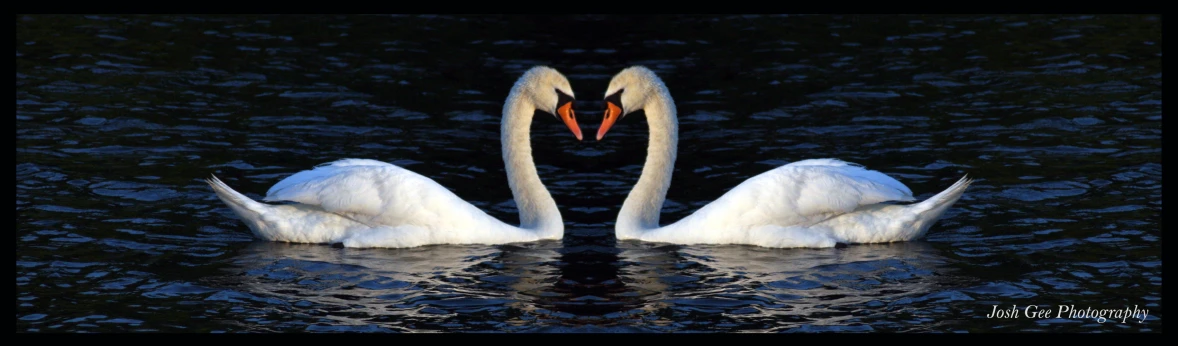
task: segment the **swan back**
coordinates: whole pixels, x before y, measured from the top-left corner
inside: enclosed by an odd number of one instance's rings
[[[277,183],[268,191],[264,201],[289,201],[317,207],[368,225],[411,225],[434,231],[434,238],[430,241],[445,243],[462,241],[459,237],[483,239],[495,239],[494,233],[510,232],[511,227],[470,204],[433,180],[392,164],[366,159],[345,159],[317,166],[313,169],[299,172]]]
[[[892,201],[910,201],[914,200],[910,189],[898,181],[880,172],[866,169],[859,165],[834,159],[812,159],[799,161],[778,167],[748,179],[694,213],[678,222],[673,226],[696,230],[745,229],[765,225],[788,226],[798,225],[806,226],[828,219],[833,216],[847,213],[863,206]]]

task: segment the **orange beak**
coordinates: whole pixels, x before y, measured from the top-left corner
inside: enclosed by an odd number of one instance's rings
[[[617,121],[621,114],[621,108],[616,105],[612,102],[607,102],[607,108],[603,117],[602,123],[597,134],[597,140],[601,140],[615,122]]]
[[[579,141],[582,139],[582,134],[580,129],[577,123],[575,118],[575,114],[572,108],[572,102],[567,102],[556,110],[559,116]]]

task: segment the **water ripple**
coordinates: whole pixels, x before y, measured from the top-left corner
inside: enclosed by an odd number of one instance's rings
[[[221,15],[18,15],[16,84],[17,331],[35,332],[660,332],[1051,332],[1161,331],[1162,80],[1160,15],[1082,15],[893,16],[839,15],[612,16],[418,15],[225,16]],[[642,170],[648,131],[642,111],[617,122],[606,141],[573,141],[561,122],[543,114],[532,123],[533,156],[567,223],[564,240],[493,246],[430,246],[412,249],[350,249],[257,241],[201,180],[213,173],[249,197],[260,197],[272,184],[294,172],[348,156],[390,161],[431,178],[502,221],[517,221],[517,207],[506,184],[498,133],[502,103],[517,75],[537,63],[559,68],[578,92],[577,113],[586,132],[600,119],[600,93],[619,68],[641,63],[661,74],[677,101],[680,124],[679,158],[661,220],[665,223],[684,217],[750,177],[787,162],[828,156],[855,162],[898,178],[920,199],[934,195],[967,173],[977,181],[921,241],[830,249],[770,249],[742,246],[679,246],[614,240],[612,219]],[[986,319],[993,306],[1066,304],[1098,308],[1137,306],[1152,310],[1144,323],[1098,323],[1092,319]]]

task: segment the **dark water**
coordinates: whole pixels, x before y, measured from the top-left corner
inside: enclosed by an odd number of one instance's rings
[[[728,331],[990,332],[1003,331],[1160,332],[1162,311],[1161,210],[1161,16],[986,16],[460,17],[415,16],[17,16],[16,53],[16,331],[21,332],[189,331],[194,332],[310,331]],[[559,121],[537,116],[533,137],[540,172],[561,208],[568,227],[563,241],[494,246],[431,246],[409,249],[353,249],[256,241],[201,180],[212,173],[253,198],[286,175],[335,159],[358,156],[391,162],[424,174],[506,222],[518,220],[500,159],[498,124],[502,102],[518,74],[535,64],[548,64],[568,75],[580,102],[576,107],[588,135],[600,121],[600,101],[612,73],[642,63],[662,75],[678,104],[682,130],[679,156],[663,222],[678,220],[743,180],[778,165],[806,158],[837,157],[889,173],[925,199],[967,173],[979,180],[922,241],[831,249],[773,249],[745,246],[683,246],[614,240],[612,222],[645,157],[646,128],[643,116],[626,117],[603,142],[576,142]],[[1150,310],[1148,318],[1099,322],[1092,318],[986,319],[994,305]]]

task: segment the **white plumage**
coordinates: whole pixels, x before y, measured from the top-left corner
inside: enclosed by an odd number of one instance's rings
[[[533,114],[537,109],[559,115],[576,135],[580,134],[570,107],[572,92],[567,79],[554,69],[540,66],[527,71],[515,85],[504,107],[502,133],[504,156],[509,184],[520,211],[521,227],[509,225],[487,214],[431,179],[392,164],[368,159],[343,159],[294,174],[272,186],[263,200],[268,202],[289,201],[299,204],[275,205],[259,203],[233,190],[214,176],[208,182],[219,198],[227,204],[259,238],[274,241],[306,243],[340,243],[348,247],[411,247],[432,244],[495,244],[562,238],[563,222],[555,202],[540,180],[531,155],[529,130]],[[562,102],[557,93],[565,93],[571,99]]]
[[[598,135],[600,140],[616,120],[628,113],[644,108],[650,129],[648,156],[639,180],[623,204],[615,226],[617,238],[685,244],[746,244],[770,247],[831,247],[839,243],[864,243],[905,241],[920,238],[948,207],[959,199],[972,180],[964,178],[945,191],[922,202],[906,205],[887,204],[915,200],[910,189],[898,181],[882,173],[836,159],[810,159],[787,164],[748,179],[687,217],[669,225],[659,227],[659,213],[669,187],[677,149],[677,119],[675,106],[663,82],[649,69],[637,65],[624,70],[614,77],[606,94],[609,104]]]

